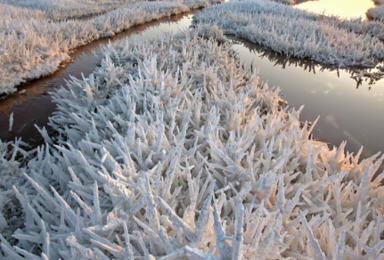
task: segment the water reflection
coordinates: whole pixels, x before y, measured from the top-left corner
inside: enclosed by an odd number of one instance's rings
[[[367,157],[383,150],[384,146],[382,135],[384,131],[384,80],[378,81],[373,87],[365,80],[357,84],[356,80],[351,77],[351,70],[339,70],[325,67],[308,60],[288,59],[284,56],[268,51],[257,45],[244,41],[234,41],[234,48],[238,51],[240,59],[251,69],[250,64],[259,68],[262,80],[272,86],[281,86],[283,99],[287,100],[290,107],[300,107],[303,103],[305,107],[301,115],[301,120],[314,121],[320,114],[320,118],[314,131],[315,138],[338,146],[343,140],[347,140],[347,150],[356,153],[364,144],[363,156]]]
[[[347,150],[356,153],[363,143],[364,145],[363,157],[368,157],[384,149],[384,142],[382,136],[384,129],[384,80],[378,81],[372,88],[368,81],[363,80],[359,82],[352,78],[353,70],[339,70],[325,67],[311,61],[292,58],[288,59],[284,56],[276,54],[250,42],[238,40],[234,43],[234,49],[238,51],[240,59],[250,68],[251,63],[260,68],[261,78],[271,86],[281,86],[283,98],[288,101],[290,107],[298,107],[305,104],[300,120],[314,121],[320,114],[320,119],[314,130],[314,138],[338,146],[342,141],[347,140]],[[70,75],[81,78],[81,72],[87,77],[94,69],[99,58],[92,53],[99,50],[100,45],[126,37],[140,34],[147,39],[155,37],[164,32],[173,32],[190,26],[193,14],[177,16],[133,28],[114,37],[97,41],[75,51],[72,55],[73,61],[52,75],[23,85],[19,88],[19,92],[4,100],[0,100],[0,139],[5,140],[13,140],[15,136],[22,136],[23,140],[32,143],[41,141],[36,139],[39,135],[33,124],[44,126],[55,108],[48,93],[58,86],[63,86]],[[13,132],[8,132],[9,116],[13,111],[14,119]],[[24,95],[20,92],[25,90]]]
[[[21,136],[23,140],[33,145],[41,143],[42,139],[34,126],[35,124],[39,126],[46,126],[48,122],[48,117],[51,116],[55,109],[55,105],[51,101],[51,96],[47,93],[58,87],[67,85],[65,81],[70,79],[70,75],[81,79],[83,73],[87,77],[95,68],[95,63],[101,58],[93,53],[99,51],[100,46],[126,37],[143,37],[147,39],[153,38],[165,32],[170,32],[174,33],[181,29],[188,28],[191,22],[193,16],[196,11],[187,14],[174,16],[131,28],[112,37],[102,39],[91,43],[86,46],[76,49],[71,55],[72,60],[67,62],[57,71],[52,75],[39,79],[31,81],[18,87],[18,92],[9,96],[5,99],[0,100],[0,139],[4,141],[12,140],[16,137]],[[8,132],[10,113],[14,113],[14,120],[12,132]]]
[[[309,11],[320,14],[340,16],[338,17],[342,18],[349,18],[347,19],[356,18],[366,18],[366,14],[367,10],[375,6],[374,2],[371,0],[321,0],[317,1],[308,1],[303,3],[299,3],[293,7]]]
[[[339,78],[340,74],[338,66],[325,66],[323,65],[308,59],[301,59],[293,57],[288,58],[285,56],[272,51],[264,47],[250,42],[246,40],[240,39],[233,36],[226,36],[231,39],[233,43],[240,44],[249,49],[250,52],[258,53],[260,58],[266,58],[275,65],[279,65],[283,69],[289,66],[299,67],[306,71],[316,74],[316,70],[322,72],[325,70],[332,71],[336,73]],[[382,78],[384,69],[384,61],[382,66],[380,65],[375,68],[366,69],[362,69],[358,67],[351,67],[342,70],[349,74],[350,74],[350,78],[356,82],[355,86],[358,88],[364,85],[373,85]],[[371,86],[367,87],[370,91]]]

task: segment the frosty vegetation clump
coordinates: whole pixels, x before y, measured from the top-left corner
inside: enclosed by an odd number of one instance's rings
[[[383,24],[366,22],[360,20],[352,21],[340,20],[336,17],[329,17],[308,12],[273,2],[256,0],[252,1],[229,2],[219,5],[209,7],[195,15],[195,22],[213,24],[222,28],[225,34],[231,34],[261,45],[266,46],[274,51],[284,55],[310,59],[326,65],[334,65],[338,67],[358,66],[365,67],[374,67],[379,61],[384,59],[384,45],[380,40],[383,36],[384,28]]]
[[[62,18],[72,13],[72,9],[84,2],[82,1],[78,4],[66,9],[60,4],[59,7],[47,4],[49,8],[37,4],[33,6],[38,10],[29,13],[31,7],[21,7],[0,3],[0,76],[2,80],[0,84],[0,94],[9,94],[16,91],[15,87],[28,79],[33,79],[53,73],[59,66],[61,62],[69,58],[68,51],[100,38],[113,35],[125,29],[154,20],[176,14],[184,13],[197,8],[207,6],[220,0],[188,0],[181,2],[176,1],[148,2],[131,2],[117,9],[87,20],[71,20],[56,22],[50,19],[50,15],[45,15],[45,11],[63,8]],[[89,15],[79,8],[77,16]],[[60,3],[59,1],[36,1],[36,3],[44,2],[49,3]],[[6,1],[21,4],[28,1]]]
[[[372,8],[370,8],[367,12],[367,17],[372,18],[370,19],[380,20],[380,21],[384,20],[384,5],[382,5]]]
[[[384,5],[384,0],[373,0],[376,5],[378,5],[378,6],[371,8],[367,11],[367,17],[374,20],[380,20],[380,21],[384,20],[384,8],[383,3]]]
[[[31,16],[37,19],[49,19],[53,21],[61,21],[67,19],[73,19],[84,18],[104,13],[115,9],[129,3],[137,1],[127,0],[114,0],[112,1],[100,0],[32,0],[0,0],[0,3],[10,5],[6,7],[11,10],[2,10],[13,13],[13,18],[21,17],[21,14]],[[11,7],[14,7],[12,11]]]
[[[207,27],[166,36],[150,42],[125,40],[105,47],[103,60],[98,68],[87,78],[70,80],[67,88],[60,89],[52,95],[59,108],[49,122],[58,134],[51,137],[43,130],[47,145],[38,149],[25,170],[26,185],[13,187],[14,194],[19,200],[25,213],[25,225],[12,235],[18,241],[12,246],[9,239],[0,238],[5,259],[195,259],[277,259],[282,258],[309,259],[377,259],[383,256],[384,242],[383,237],[384,189],[380,184],[384,173],[371,180],[384,157],[379,155],[359,161],[360,152],[355,156],[344,152],[345,143],[332,149],[310,138],[311,129],[299,123],[299,111],[280,105],[279,90],[261,83],[257,73],[250,74],[242,69],[228,43],[218,44],[212,39],[206,40],[198,35],[204,32],[223,37],[217,29]]]

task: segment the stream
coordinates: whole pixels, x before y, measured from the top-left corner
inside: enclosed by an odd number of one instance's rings
[[[355,153],[364,145],[362,159],[384,150],[384,140],[381,135],[384,131],[384,79],[369,85],[369,81],[356,82],[346,70],[332,70],[310,61],[297,59],[288,59],[255,44],[239,39],[231,39],[233,47],[238,53],[240,60],[250,70],[253,62],[253,69],[259,69],[261,81],[267,82],[269,86],[280,86],[282,98],[287,101],[289,106],[298,109],[301,105],[305,105],[300,117],[301,121],[314,121],[321,116],[314,130],[314,138],[328,143],[330,147],[334,145],[338,147],[342,141],[347,140],[346,150]],[[95,68],[95,64],[100,58],[93,53],[100,51],[100,46],[124,37],[138,37],[142,36],[147,39],[153,38],[165,32],[174,32],[188,28],[191,24],[195,11],[187,14],[170,17],[132,28],[114,36],[96,41],[86,46],[76,49],[71,55],[72,60],[50,76],[28,82],[20,86],[16,93],[0,101],[0,139],[8,141],[20,136],[24,141],[34,145],[39,144],[43,141],[33,124],[43,127],[47,125],[49,116],[53,113],[55,107],[48,92],[53,91],[56,87],[64,86],[70,75],[81,79],[82,72],[86,78]],[[14,113],[13,131],[9,131],[9,116]]]
[[[173,16],[130,28],[114,36],[101,39],[93,42],[87,45],[76,49],[70,54],[71,60],[63,64],[59,70],[49,76],[34,80],[21,85],[17,88],[17,92],[0,101],[0,139],[4,141],[10,141],[17,137],[22,137],[23,141],[34,146],[44,143],[44,141],[37,130],[34,125],[38,125],[40,128],[44,126],[49,130],[47,126],[48,118],[55,110],[55,106],[49,93],[59,86],[66,86],[66,80],[70,80],[70,76],[81,78],[82,74],[87,78],[96,68],[96,64],[102,56],[98,56],[94,53],[101,52],[100,47],[116,40],[128,37],[142,37],[146,39],[154,38],[160,35],[164,32],[170,32],[175,33],[179,30],[187,29],[191,24],[193,16],[197,11],[193,11],[187,14]],[[9,117],[13,113],[14,119],[12,131],[9,131]]]

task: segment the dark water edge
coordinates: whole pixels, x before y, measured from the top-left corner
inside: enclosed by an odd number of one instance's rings
[[[289,106],[297,108],[304,104],[305,106],[300,118],[303,121],[314,121],[320,115],[320,119],[314,129],[314,138],[320,141],[327,142],[331,149],[333,145],[339,146],[342,141],[347,140],[346,150],[355,153],[364,145],[362,158],[367,158],[380,151],[384,151],[384,140],[382,136],[384,129],[384,80],[377,81],[371,86],[368,81],[358,82],[351,77],[351,70],[339,70],[321,65],[310,60],[289,58],[242,39],[232,38],[233,48],[237,51],[241,61],[249,70],[253,61],[252,69],[259,69],[261,81],[267,82],[269,86],[280,86],[282,98],[287,101]],[[174,16],[143,25],[137,26],[111,37],[99,40],[77,49],[71,55],[72,61],[67,63],[52,75],[23,84],[18,88],[18,92],[0,101],[0,139],[4,141],[14,140],[15,137],[22,137],[23,141],[35,146],[45,142],[34,126],[47,127],[48,118],[56,109],[48,92],[53,91],[56,87],[65,86],[70,74],[76,78],[87,77],[93,72],[100,57],[93,53],[98,52],[101,46],[126,37],[143,37],[147,39],[156,37],[164,32],[174,32],[188,28],[191,24],[195,11],[187,14]],[[13,132],[9,132],[9,115],[14,112]],[[384,169],[383,165],[380,172]]]
[[[193,15],[198,11],[192,11],[192,12],[160,19],[156,21],[133,27],[111,37],[101,39],[79,48],[70,53],[71,60],[61,65],[59,69],[49,76],[33,80],[19,86],[16,93],[10,95],[4,99],[0,100],[0,139],[4,141],[11,141],[18,137],[32,146],[36,146],[44,143],[43,139],[34,125],[38,125],[40,128],[44,126],[49,130],[48,124],[48,118],[55,110],[56,105],[52,103],[52,99],[49,93],[58,87],[66,86],[66,80],[70,80],[70,76],[81,78],[83,74],[86,78],[93,72],[96,67],[96,62],[100,61],[100,57],[94,54],[99,51],[101,46],[117,40],[128,37],[136,37],[153,38],[165,32],[176,32],[188,28]],[[9,117],[13,113],[14,120],[12,130],[13,131],[9,131]]]
[[[277,54],[263,47],[245,40],[232,37],[233,47],[238,53],[240,60],[245,63],[245,67],[249,70],[259,69],[261,80],[270,86],[279,86],[281,90],[281,97],[288,102],[288,106],[298,109],[301,105],[305,105],[299,120],[313,122],[320,116],[313,132],[314,138],[327,143],[330,148],[340,145],[342,141],[347,141],[346,150],[355,154],[364,146],[361,158],[366,158],[384,150],[384,141],[383,137],[384,129],[384,80],[375,81],[372,85],[369,79],[358,82],[352,77],[355,68],[340,70],[336,68],[326,67],[310,60],[293,58],[287,58],[286,56]],[[383,164],[380,172],[384,170]],[[251,69],[250,64],[254,63]]]

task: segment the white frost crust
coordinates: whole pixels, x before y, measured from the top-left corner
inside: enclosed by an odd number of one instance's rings
[[[44,13],[45,7],[35,6],[38,10],[28,14],[28,8],[15,7],[9,4],[0,3],[0,53],[0,94],[10,94],[16,91],[15,87],[29,79],[35,79],[52,73],[59,67],[60,63],[69,58],[68,51],[100,38],[113,35],[131,27],[161,18],[176,14],[184,13],[196,8],[208,6],[219,1],[213,0],[208,1],[202,0],[192,0],[180,2],[176,1],[154,2],[131,2],[105,14],[94,17],[89,20],[68,20],[57,23],[43,15],[50,17]],[[61,7],[54,5],[47,10]],[[74,7],[63,13],[69,14]]]
[[[275,2],[285,4],[293,5],[295,2],[295,0],[272,0]]]
[[[369,17],[369,18],[382,21],[384,18],[384,5],[382,5],[372,8],[370,8],[367,12],[367,17]]]
[[[261,84],[256,73],[249,75],[241,67],[227,43],[218,46],[215,41],[199,39],[196,34],[186,31],[174,36],[168,35],[155,41],[119,42],[104,49],[105,55],[100,67],[88,78],[74,79],[68,83],[68,89],[62,88],[53,94],[59,109],[49,121],[59,134],[56,145],[37,150],[36,157],[29,161],[27,171],[28,186],[13,188],[25,212],[25,227],[16,231],[14,236],[19,242],[13,247],[0,236],[5,259],[249,259],[342,259],[383,258],[384,242],[381,235],[383,229],[384,189],[380,184],[384,173],[371,180],[383,159],[379,154],[359,162],[361,151],[355,156],[344,152],[345,142],[338,148],[329,149],[325,144],[309,139],[311,128],[299,126],[299,111],[279,105],[279,90]],[[27,189],[25,193],[18,192],[22,188]]]
[[[55,21],[62,21],[68,19],[74,19],[85,18],[105,13],[113,10],[117,8],[136,1],[128,0],[115,0],[111,1],[105,0],[16,0],[0,0],[0,3],[7,4],[8,8],[0,11],[2,13],[7,13],[12,15],[12,18],[19,18],[23,16],[29,16],[38,19],[49,19]]]
[[[12,227],[9,229],[10,226],[18,226],[22,225],[16,215],[20,213],[20,209],[16,209],[14,204],[16,199],[13,191],[11,187],[14,185],[22,186],[25,182],[25,181],[22,175],[25,169],[21,166],[21,162],[26,158],[30,155],[20,147],[27,145],[19,139],[17,139],[13,142],[2,142],[0,139],[0,174],[1,178],[0,187],[0,232],[8,239],[14,230]]]
[[[374,67],[379,61],[384,59],[384,45],[378,38],[383,39],[384,26],[377,22],[367,22],[359,20],[350,21],[311,13],[278,3],[258,0],[249,1],[229,2],[207,8],[194,16],[195,22],[216,25],[223,29],[225,34],[232,34],[250,41],[267,47],[278,53],[299,58],[307,58],[328,65],[334,65],[340,67],[356,66],[367,67]]]

